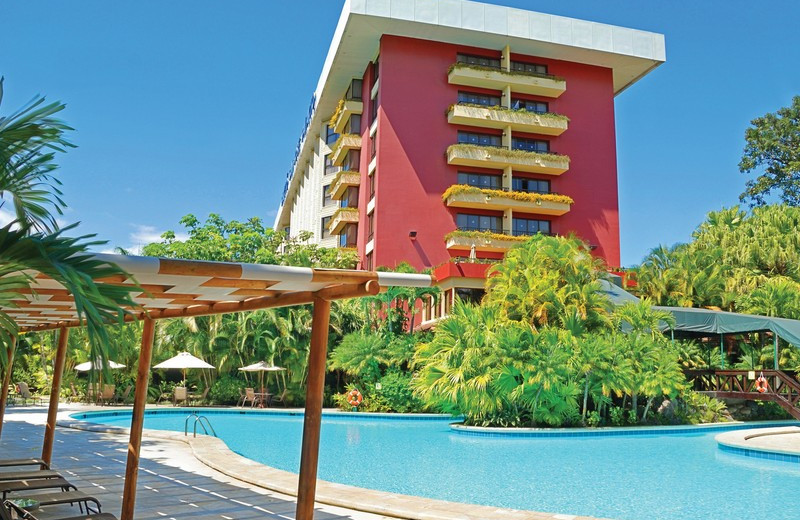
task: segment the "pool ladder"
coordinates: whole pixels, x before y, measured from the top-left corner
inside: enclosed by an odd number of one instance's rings
[[[217,435],[213,427],[207,417],[200,415],[194,412],[188,416],[185,421],[185,427],[184,431],[186,436],[188,436],[188,425],[190,420],[194,417],[193,426],[193,437],[196,437],[198,424],[199,424],[203,431],[204,435],[209,435],[209,429],[215,438]]]

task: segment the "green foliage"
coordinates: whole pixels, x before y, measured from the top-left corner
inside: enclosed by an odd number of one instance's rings
[[[613,426],[623,426],[626,424],[625,409],[619,406],[614,406],[609,409],[609,417],[610,421]]]
[[[591,411],[588,415],[586,422],[587,426],[594,428],[600,426],[602,422],[602,418],[598,411]]]
[[[685,419],[681,422],[686,422],[690,424],[695,424],[717,422],[722,422],[727,420],[727,408],[724,402],[697,392],[686,392],[683,396],[683,400],[685,407]]]
[[[739,168],[742,173],[760,172],[758,176],[747,181],[745,192],[740,195],[740,201],[749,203],[753,206],[762,206],[766,204],[766,199],[773,191],[777,192],[782,202],[792,206],[800,206],[800,96],[795,96],[790,106],[781,108],[775,113],[769,113],[750,122],[752,126],[745,131],[746,143]]]
[[[224,375],[216,380],[209,390],[209,397],[214,404],[225,405],[233,405],[239,402],[242,389],[249,385],[240,378],[229,375]]]
[[[422,411],[424,406],[422,402],[414,396],[411,386],[412,375],[409,373],[394,369],[389,371],[380,381],[381,389],[373,391],[376,397],[380,398],[385,407],[382,411],[403,413],[416,412]]]

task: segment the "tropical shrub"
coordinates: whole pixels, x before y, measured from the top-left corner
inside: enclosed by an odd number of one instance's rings
[[[223,405],[235,405],[240,399],[242,390],[247,386],[246,382],[239,378],[228,375],[224,375],[216,380],[209,390],[209,397],[213,403]]]
[[[380,411],[404,413],[415,412],[419,412],[423,410],[424,406],[423,402],[414,396],[411,386],[411,374],[397,370],[390,370],[386,375],[381,378],[380,383],[381,389],[373,391],[375,396],[381,398],[382,402],[386,409]]]

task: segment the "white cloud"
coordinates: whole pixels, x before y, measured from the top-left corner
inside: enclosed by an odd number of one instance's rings
[[[148,244],[162,241],[161,236],[166,230],[160,230],[153,226],[148,225],[134,224],[135,230],[129,234],[130,245],[123,248],[131,254],[140,254],[143,247]],[[185,241],[190,237],[185,233],[176,233],[175,239],[179,241]]]

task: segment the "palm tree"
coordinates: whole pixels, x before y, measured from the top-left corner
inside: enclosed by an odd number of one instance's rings
[[[0,229],[0,308],[13,308],[30,292],[35,280],[31,272],[41,273],[62,284],[73,296],[78,316],[85,321],[92,357],[106,358],[111,343],[105,325],[109,323],[121,323],[125,313],[123,307],[136,307],[130,294],[141,289],[98,283],[95,280],[127,274],[117,266],[100,261],[87,251],[105,243],[92,240],[93,234],[74,238],[63,235],[75,226],[57,230],[56,215],[61,213],[64,203],[60,197],[59,182],[54,175],[56,169],[55,154],[72,146],[63,136],[70,128],[54,116],[65,108],[61,103],[44,104],[44,98],[38,97],[21,109],[7,116],[0,117],[0,206],[12,204],[15,220]],[[10,345],[11,337],[18,334],[17,325],[8,313],[0,310],[0,340],[6,346]],[[0,106],[2,102],[3,79],[0,78]],[[5,361],[6,351],[3,347],[0,355]]]

